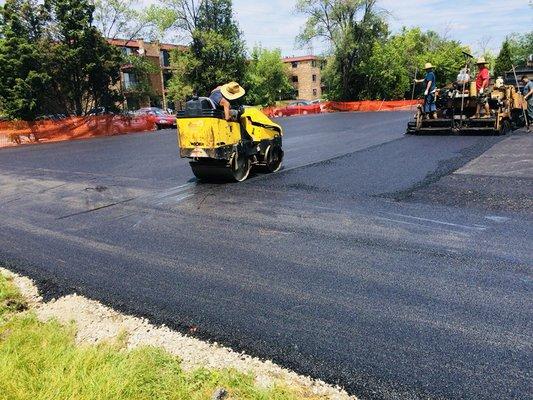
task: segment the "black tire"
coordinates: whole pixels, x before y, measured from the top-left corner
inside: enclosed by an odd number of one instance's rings
[[[219,160],[205,159],[190,162],[190,165],[194,174],[200,181],[209,182],[244,182],[249,176],[252,164],[249,157],[243,154],[236,153],[230,165],[224,160]]]
[[[272,145],[267,148],[265,155],[265,166],[268,173],[272,173],[277,172],[282,168],[283,158],[284,154],[282,148],[276,145]]]
[[[231,165],[231,170],[233,178],[236,182],[241,182],[245,181],[248,177],[250,173],[251,169],[251,165],[250,158],[243,154],[236,153]]]

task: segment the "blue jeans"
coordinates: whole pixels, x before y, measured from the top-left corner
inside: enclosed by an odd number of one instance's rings
[[[424,105],[423,110],[425,114],[436,112],[437,108],[436,109],[435,98],[435,93],[430,93],[424,97]]]

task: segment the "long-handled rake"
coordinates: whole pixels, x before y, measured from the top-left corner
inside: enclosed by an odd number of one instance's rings
[[[527,132],[531,131],[530,130],[530,125],[528,117],[524,108],[523,103],[522,105],[522,109],[523,115],[527,128]],[[518,93],[520,93],[520,89],[518,80],[515,67],[513,64],[512,68]]]
[[[413,108],[413,104],[415,93],[417,76],[418,74],[418,67],[416,67],[415,70],[413,85],[412,92],[410,110],[410,114],[412,114]]]
[[[461,105],[460,124],[460,128],[464,127],[463,126],[464,112],[465,100],[464,95],[466,88],[466,81],[467,80],[463,81],[461,96]],[[464,52],[462,52],[465,58],[465,63],[464,72],[469,73],[470,60],[474,57],[472,55],[463,51]]]

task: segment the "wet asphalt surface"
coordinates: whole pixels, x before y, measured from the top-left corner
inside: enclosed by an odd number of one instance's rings
[[[172,131],[0,150],[0,258],[9,268],[34,278],[47,298],[77,292],[124,311],[272,360],[298,371],[339,385],[363,399],[429,398],[524,399],[531,395],[532,337],[531,320],[531,211],[519,205],[532,195],[530,178],[460,177],[452,173],[503,139],[496,137],[416,137],[403,135],[408,113],[348,113],[280,119],[285,131],[286,169],[276,175],[259,175],[241,185],[196,184],[186,162],[178,159],[175,135]]]

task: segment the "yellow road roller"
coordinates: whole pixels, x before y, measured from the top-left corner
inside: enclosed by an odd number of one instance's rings
[[[190,159],[190,165],[195,176],[201,181],[231,181],[242,182],[248,178],[252,169],[269,173],[277,172],[281,169],[284,154],[282,148],[282,129],[259,110],[251,107],[242,107],[238,110],[232,110],[233,117],[231,121],[226,121],[224,117],[224,111],[216,108],[211,100],[205,97],[198,97],[187,102],[184,109],[177,114],[178,142],[181,157]]]

